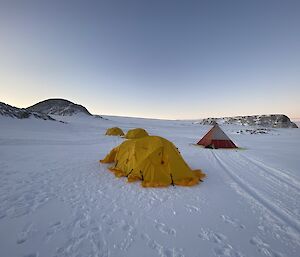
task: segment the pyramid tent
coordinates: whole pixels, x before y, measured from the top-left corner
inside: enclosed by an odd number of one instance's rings
[[[126,139],[134,139],[141,138],[147,136],[148,136],[150,135],[146,132],[147,131],[141,128],[134,128],[136,129],[132,129],[127,132],[125,136]]]
[[[123,136],[124,134],[124,132],[122,131],[123,130],[117,127],[113,127],[108,129],[107,130],[105,134],[105,135],[116,136]]]
[[[104,159],[99,162],[104,163],[114,163],[114,165],[109,168],[117,177],[127,177],[130,183],[141,179],[143,187],[163,187],[173,185],[191,186],[199,183],[206,175],[199,170],[192,170],[186,163],[173,143],[161,137],[155,136],[148,136],[138,139],[126,140],[110,152]]]
[[[215,124],[211,130],[196,144],[201,145],[202,145],[206,147],[207,148],[237,148],[237,147],[231,140],[222,130],[216,122]]]

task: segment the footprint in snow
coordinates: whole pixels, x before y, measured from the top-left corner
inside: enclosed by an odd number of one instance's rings
[[[56,233],[61,230],[62,226],[62,222],[60,221],[58,221],[50,225],[49,229],[46,234],[46,239],[47,241],[51,239],[52,236]]]
[[[235,219],[225,215],[221,215],[222,220],[226,223],[232,225],[234,227],[242,229],[245,229],[245,226],[238,221],[240,220]]]
[[[137,234],[136,230],[131,226],[126,226],[126,231],[127,233],[121,242],[119,248],[124,251],[128,251],[126,250],[134,243],[135,239],[135,238]]]
[[[128,224],[123,224],[122,226],[122,230],[126,232],[127,231],[131,230],[132,228],[133,227]]]
[[[197,236],[203,240],[206,240],[211,242],[217,245],[217,246],[213,248],[213,250],[214,254],[218,257],[223,257],[227,256],[236,257],[243,257],[244,255],[238,251],[233,248],[228,242],[228,240],[226,236],[221,233],[215,233],[214,231],[210,230],[206,230],[202,228],[201,227],[201,232]]]
[[[233,250],[231,246],[232,245],[223,245],[225,246],[219,247],[214,248],[213,252],[214,252],[216,256],[221,257],[228,257],[226,256],[235,257],[241,257],[245,256],[238,252],[233,252]]]
[[[123,211],[126,216],[133,216],[134,213],[133,212],[126,209],[123,210]]]
[[[18,233],[17,238],[17,244],[21,244],[27,241],[28,238],[33,231],[32,228],[33,224],[31,223],[27,225],[26,225],[20,233]]]
[[[254,236],[256,237],[251,238],[250,243],[255,246],[256,246],[258,251],[263,254],[267,256],[276,257],[283,257],[283,254],[279,252],[272,250],[271,247],[260,238],[258,236]]]
[[[220,233],[216,233],[210,230],[206,230],[202,228],[201,227],[201,232],[197,236],[203,240],[211,241],[215,243],[222,243],[226,241],[227,240],[226,236]]]
[[[200,212],[200,208],[192,205],[185,205],[186,210],[191,213],[194,212]]]
[[[157,252],[157,256],[162,257],[175,257],[173,256],[180,257],[184,257],[183,250],[182,248],[176,249],[178,248],[167,248],[163,246],[153,239],[151,239],[149,235],[145,233],[144,233],[142,234],[141,235],[141,239],[145,241],[146,241],[147,246],[153,250],[154,250]]]
[[[105,223],[105,224],[110,226],[115,224],[115,223],[114,219],[110,216],[106,214],[104,214],[103,216],[102,214],[102,219]]]
[[[166,224],[162,223],[161,223],[156,220],[155,221],[155,228],[157,229],[162,233],[164,233],[170,235],[176,236],[176,230],[169,227]]]

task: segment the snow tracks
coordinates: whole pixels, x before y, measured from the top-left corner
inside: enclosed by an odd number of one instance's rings
[[[244,153],[234,151],[212,150],[211,153],[216,159],[218,164],[223,172],[228,175],[230,187],[244,199],[249,203],[253,213],[259,213],[260,219],[258,230],[262,235],[269,234],[275,239],[279,240],[283,243],[288,245],[295,251],[300,249],[300,205],[299,201],[300,197],[300,185],[295,176],[288,172],[284,172],[266,164],[249,157]],[[250,243],[257,247],[260,252],[268,256],[286,256],[273,250],[268,244],[263,241],[259,235],[257,235],[250,239]]]

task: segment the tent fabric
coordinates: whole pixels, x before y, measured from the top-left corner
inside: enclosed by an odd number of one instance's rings
[[[144,137],[149,136],[149,135],[146,130],[145,130],[141,128],[134,128],[136,129],[132,129],[127,132],[125,136],[126,139],[135,139]]]
[[[208,148],[237,148],[237,147],[232,141],[221,129],[218,124],[215,124],[211,130],[196,144],[201,145],[202,145]]]
[[[171,185],[192,186],[198,184],[205,175],[201,170],[192,170],[186,163],[173,143],[161,137],[155,136],[148,136],[138,139],[134,139],[125,141],[114,149],[102,160],[99,161],[102,163],[114,163],[114,165],[108,168],[118,177],[127,177],[130,183],[141,179],[143,187],[165,187]]]
[[[107,130],[105,134],[105,135],[116,136],[123,136],[124,134],[124,132],[122,131],[123,130],[117,127],[113,127],[108,129]]]

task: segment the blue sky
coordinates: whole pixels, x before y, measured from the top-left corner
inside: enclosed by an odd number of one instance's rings
[[[145,0],[129,1],[56,1],[18,1],[0,1],[0,101],[20,107],[28,106],[45,99],[56,97],[64,98],[85,105],[92,113],[176,119],[275,113],[283,113],[293,117],[300,117],[299,97],[300,93],[300,1],[253,0],[249,1],[187,1]]]

